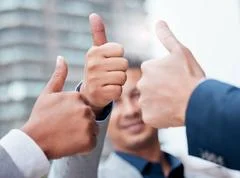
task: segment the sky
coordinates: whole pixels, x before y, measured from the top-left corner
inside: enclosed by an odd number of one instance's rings
[[[153,55],[162,57],[167,54],[167,53],[163,46],[158,41],[154,32],[155,23],[159,19],[165,20],[181,42],[191,50],[205,71],[209,78],[214,78],[233,83],[240,86],[240,4],[240,0],[180,0],[148,0],[146,7],[148,14],[148,22],[151,27],[152,34],[151,36],[154,44],[152,49]]]

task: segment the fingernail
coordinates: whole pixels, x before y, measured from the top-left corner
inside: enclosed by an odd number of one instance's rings
[[[160,27],[168,27],[167,23],[165,21],[161,20],[159,21],[158,21],[157,25]]]
[[[64,59],[62,56],[58,56],[57,58],[56,67],[60,66],[62,62]]]
[[[96,16],[94,17],[99,16],[95,13],[91,13],[89,16],[89,18],[94,18],[92,17]]]

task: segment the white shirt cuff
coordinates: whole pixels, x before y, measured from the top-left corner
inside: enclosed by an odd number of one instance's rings
[[[13,161],[26,178],[39,178],[47,174],[50,168],[50,164],[47,158],[39,146],[26,134],[20,130],[15,129],[13,130],[12,130],[5,136],[0,140],[0,145],[2,146],[12,159]]]

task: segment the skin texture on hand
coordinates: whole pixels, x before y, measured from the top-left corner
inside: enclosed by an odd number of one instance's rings
[[[174,35],[170,30],[165,22],[159,21],[156,27],[156,32],[159,39],[165,47],[166,47],[170,54],[162,59],[154,59],[144,62],[141,67],[142,71],[142,77],[138,84],[139,89],[141,94],[139,101],[142,109],[143,119],[145,123],[149,124],[154,127],[159,128],[165,128],[170,127],[183,126],[185,122],[185,114],[189,98],[201,79],[205,77],[205,73],[204,72],[199,65],[189,49],[188,49],[177,40]]]
[[[100,16],[96,14],[90,14],[89,19],[92,33],[93,45],[88,51],[86,55],[84,78],[82,86],[80,91],[86,98],[96,114],[97,114],[107,105],[114,100],[118,99],[121,95],[122,91],[122,87],[126,80],[126,71],[128,67],[128,61],[123,57],[124,53],[124,49],[121,45],[116,43],[108,42],[106,37],[104,24]]]
[[[95,119],[95,115],[90,106],[86,102],[83,96],[78,92],[63,92],[62,89],[67,76],[68,68],[62,57],[58,57],[55,71],[47,85],[38,98],[34,106],[28,122],[23,126],[22,131],[31,137],[41,148],[49,159],[53,159],[78,153],[85,153],[90,151],[96,146],[96,137],[98,133],[98,128]]]

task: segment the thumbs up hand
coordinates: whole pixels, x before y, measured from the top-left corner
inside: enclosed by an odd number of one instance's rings
[[[79,92],[62,92],[67,73],[68,68],[62,57],[58,57],[57,63],[55,71],[47,85],[38,98],[33,108],[29,121],[23,126],[22,131],[24,132],[34,140],[44,152],[49,159],[53,159],[71,155],[78,153],[83,153],[88,152],[94,148],[96,144],[96,136],[98,132],[98,128],[95,121],[95,115],[90,106],[87,105],[85,100]]]
[[[96,113],[100,111],[108,104],[112,101],[119,98],[121,94],[122,90],[122,86],[126,80],[126,71],[128,67],[128,61],[123,57],[124,53],[123,47],[116,43],[107,42],[104,25],[101,17],[96,14],[91,14],[89,17],[91,28],[93,41],[93,45],[87,53],[86,58],[84,78],[83,83],[81,87],[80,93],[84,95]]]
[[[180,126],[184,125],[185,119],[185,114],[187,107],[188,101],[193,91],[198,84],[201,79],[205,77],[205,75],[203,71],[195,59],[191,52],[178,41],[170,30],[165,22],[159,21],[156,27],[157,36],[162,43],[168,50],[170,54],[163,59],[159,59],[151,60],[144,62],[141,67],[142,71],[142,78],[138,83],[138,87],[140,91],[141,95],[139,101],[142,109],[143,119],[145,123],[149,124],[154,127],[159,128],[163,128]]]

